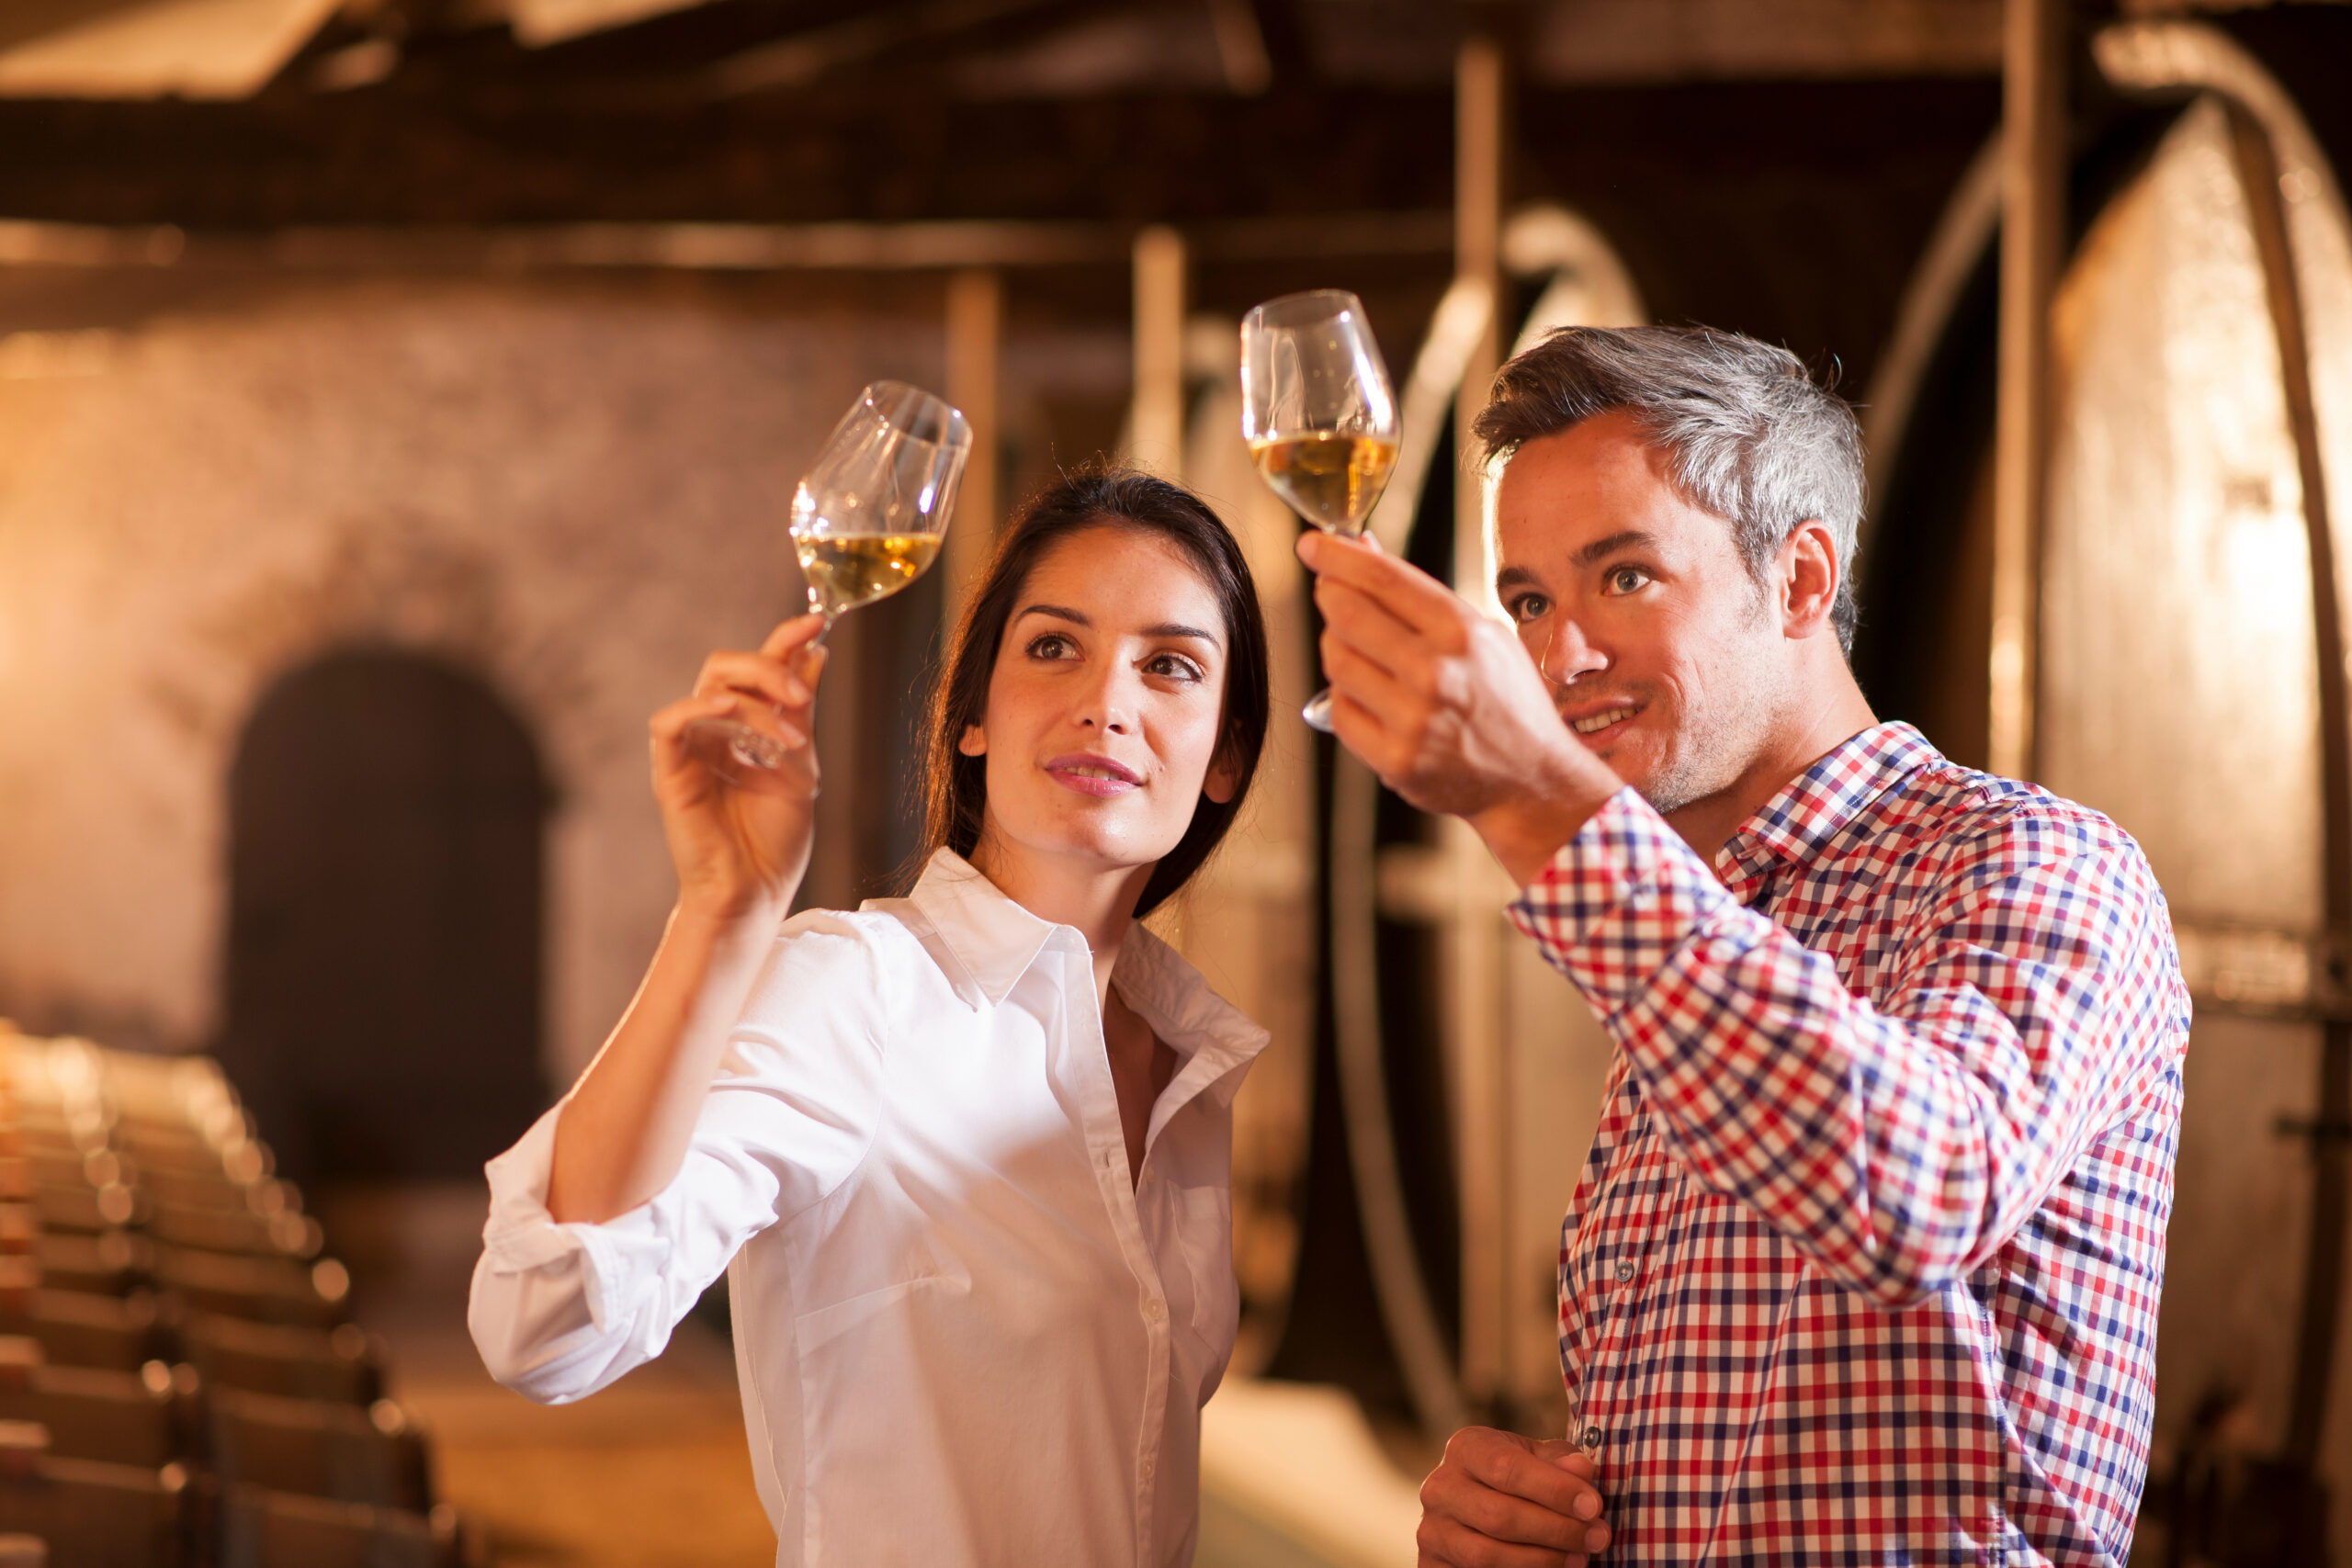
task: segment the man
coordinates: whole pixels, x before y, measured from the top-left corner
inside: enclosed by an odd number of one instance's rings
[[[1563,1232],[1559,1337],[1572,1414],[1566,1445],[1474,1429],[1458,1434],[1424,1487],[1423,1564],[1574,1564],[1606,1543],[1613,1564],[2123,1564],[2146,1469],[2157,1313],[2188,1011],[2163,897],[2135,844],[2105,818],[2031,786],[1958,767],[1906,726],[1877,724],[1846,662],[1862,479],[1853,416],[1781,349],[1704,330],[1558,333],[1505,367],[1477,434],[1505,467],[1498,492],[1498,594],[1519,639],[1428,578],[1365,545],[1309,536],[1339,738],[1410,802],[1466,818],[1524,891],[1511,915],[1601,1018],[1617,1048],[1596,1138]]]

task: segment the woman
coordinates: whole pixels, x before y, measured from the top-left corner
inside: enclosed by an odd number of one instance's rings
[[[1197,1517],[1198,1415],[1230,1355],[1238,1303],[1230,1267],[1229,1100],[1265,1037],[1136,922],[1198,868],[1229,826],[1256,767],[1270,708],[1264,632],[1243,557],[1222,524],[1187,491],[1148,477],[1095,471],[1064,480],[1012,524],[961,624],[931,711],[927,772],[929,862],[908,897],[784,919],[809,858],[815,772],[778,774],[759,794],[729,785],[684,743],[692,720],[737,716],[804,749],[811,730],[813,616],[784,623],[758,652],[713,654],[691,695],[652,719],[653,775],[681,892],[661,947],[630,1010],[568,1099],[491,1167],[492,1207],[469,1315],[476,1344],[499,1381],[547,1403],[582,1398],[661,1351],[673,1327],[723,1268],[729,1270],[740,1377],[758,1483],[786,1565],[1136,1564],[1189,1562]]]

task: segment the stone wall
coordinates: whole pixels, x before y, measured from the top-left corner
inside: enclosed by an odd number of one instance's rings
[[[0,295],[0,1009],[33,1029],[84,1029],[118,1042],[178,1049],[208,1043],[220,1023],[226,782],[243,723],[273,679],[340,645],[393,645],[448,659],[488,683],[528,725],[560,796],[550,821],[546,973],[549,1079],[567,1082],[626,1002],[668,909],[672,881],[644,776],[645,716],[685,687],[707,648],[752,642],[801,592],[781,523],[796,477],[859,385],[880,375],[938,384],[942,350],[937,283],[825,287],[808,282],[256,275],[177,277],[16,275]]]

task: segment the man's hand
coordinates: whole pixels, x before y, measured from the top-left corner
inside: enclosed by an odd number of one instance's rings
[[[1424,1515],[1417,1536],[1419,1568],[1585,1568],[1589,1554],[1605,1550],[1610,1540],[1593,1461],[1565,1440],[1532,1440],[1507,1431],[1470,1427],[1453,1435],[1441,1463],[1420,1488]]]
[[[1310,533],[1299,543],[1300,557],[1317,575],[1316,599],[1326,623],[1319,648],[1333,691],[1333,731],[1391,789],[1422,810],[1457,815],[1468,819],[1514,879],[1525,884],[1622,784],[1615,774],[1579,743],[1560,718],[1534,665],[1511,633],[1426,574],[1369,545]]]

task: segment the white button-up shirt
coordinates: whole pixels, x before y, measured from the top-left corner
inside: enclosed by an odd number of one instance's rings
[[[1141,926],[1124,940],[1112,983],[1181,1061],[1152,1111],[1139,1183],[1132,1186],[1088,946],[1079,931],[1032,916],[953,852],[940,852],[909,897],[797,916],[785,926],[731,1038],[680,1175],[651,1202],[601,1224],[554,1224],[545,1205],[559,1105],[489,1168],[492,1202],[469,1311],[473,1339],[497,1380],[543,1403],[580,1399],[662,1352],[674,1325],[723,1269],[729,1269],[738,1368],[759,1492],[777,1534],[779,1568],[1060,1564],[1152,1568],[1190,1562],[1197,1524],[1199,1415],[1230,1357],[1238,1307],[1230,1258],[1230,1100],[1266,1037]]]

